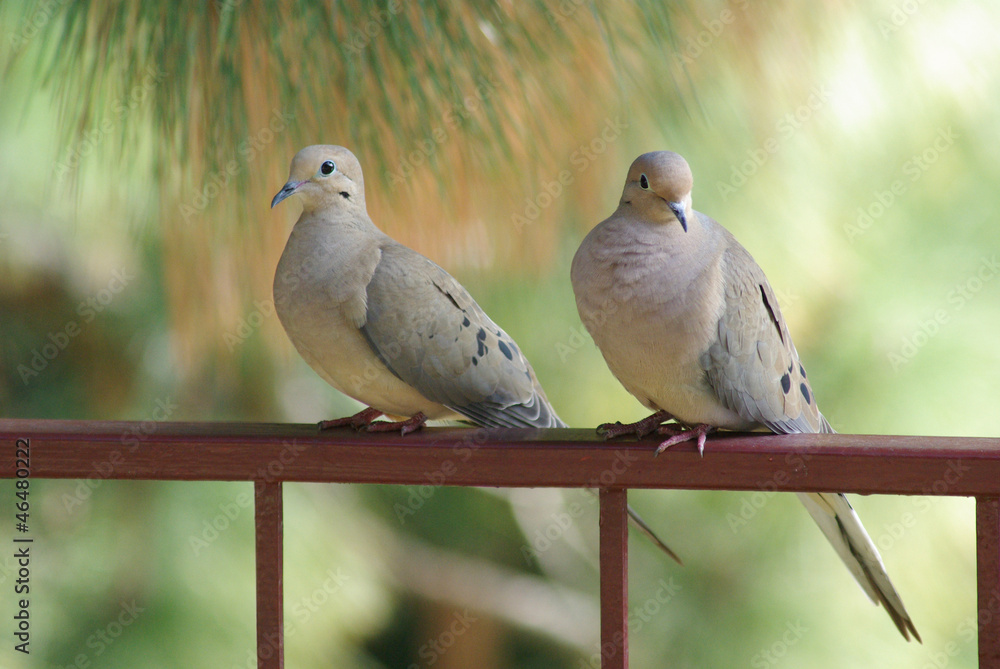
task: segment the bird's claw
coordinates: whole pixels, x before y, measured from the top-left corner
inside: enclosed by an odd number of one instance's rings
[[[620,422],[610,423],[603,423],[597,427],[598,434],[602,434],[606,441],[620,436],[631,435],[641,438],[655,431],[663,422],[673,419],[672,415],[665,411],[659,411],[637,422],[624,424]]]
[[[679,429],[672,426],[661,426],[656,430],[660,434],[667,434],[671,436],[660,444],[653,455],[657,456],[671,446],[680,443],[694,439],[697,439],[697,446],[700,457],[704,457],[704,451],[707,435],[715,428],[706,424],[701,424],[690,427]]]
[[[425,425],[427,418],[423,412],[419,412],[410,418],[402,421],[393,422],[385,421],[369,422],[364,429],[369,432],[391,432],[396,430],[400,431],[401,436],[414,432],[420,429]]]
[[[368,406],[367,408],[351,416],[342,418],[322,421],[319,424],[319,429],[322,430],[348,426],[353,428],[359,430],[370,425],[374,420],[383,415],[383,412]]]

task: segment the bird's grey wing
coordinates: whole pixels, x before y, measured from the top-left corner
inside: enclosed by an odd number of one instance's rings
[[[423,256],[401,245],[391,243],[383,246],[381,260],[367,287],[367,312],[360,330],[379,357],[394,374],[429,399],[446,406],[481,426],[490,427],[555,427],[566,426],[555,413],[544,394],[530,365],[512,339],[487,316],[463,287],[441,268]]]
[[[832,432],[830,425],[819,411],[803,366],[800,362],[780,310],[777,299],[763,272],[747,251],[727,231],[723,234],[728,244],[720,259],[724,286],[724,307],[717,326],[717,335],[700,359],[711,386],[722,403],[748,420],[758,422],[777,433]]]

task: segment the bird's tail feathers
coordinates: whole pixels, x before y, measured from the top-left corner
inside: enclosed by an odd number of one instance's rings
[[[904,638],[909,640],[911,634],[919,643],[920,637],[888,575],[877,549],[846,497],[839,493],[798,493],[799,498],[846,566],[868,596],[877,604],[881,603]]]

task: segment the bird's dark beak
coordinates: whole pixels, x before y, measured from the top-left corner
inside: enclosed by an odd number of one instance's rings
[[[296,192],[296,190],[306,181],[288,181],[282,188],[273,198],[271,204],[271,208],[272,208],[282,201]]]
[[[682,203],[674,202],[668,202],[668,205],[680,223],[684,231],[687,232],[688,228],[685,211],[685,207]]]

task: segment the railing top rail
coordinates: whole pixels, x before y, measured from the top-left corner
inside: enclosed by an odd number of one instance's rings
[[[306,481],[519,487],[594,487],[812,491],[944,495],[1000,494],[1000,438],[849,435],[845,434],[720,434],[709,437],[704,459],[698,456],[692,444],[681,444],[654,458],[655,440],[605,442],[590,429],[511,429],[429,428],[404,437],[394,434],[360,434],[341,429],[320,433],[314,425],[231,423],[179,423],[0,419],[0,441],[30,438],[33,478],[113,478],[118,479]],[[14,449],[3,449],[1,477],[15,476]]]

